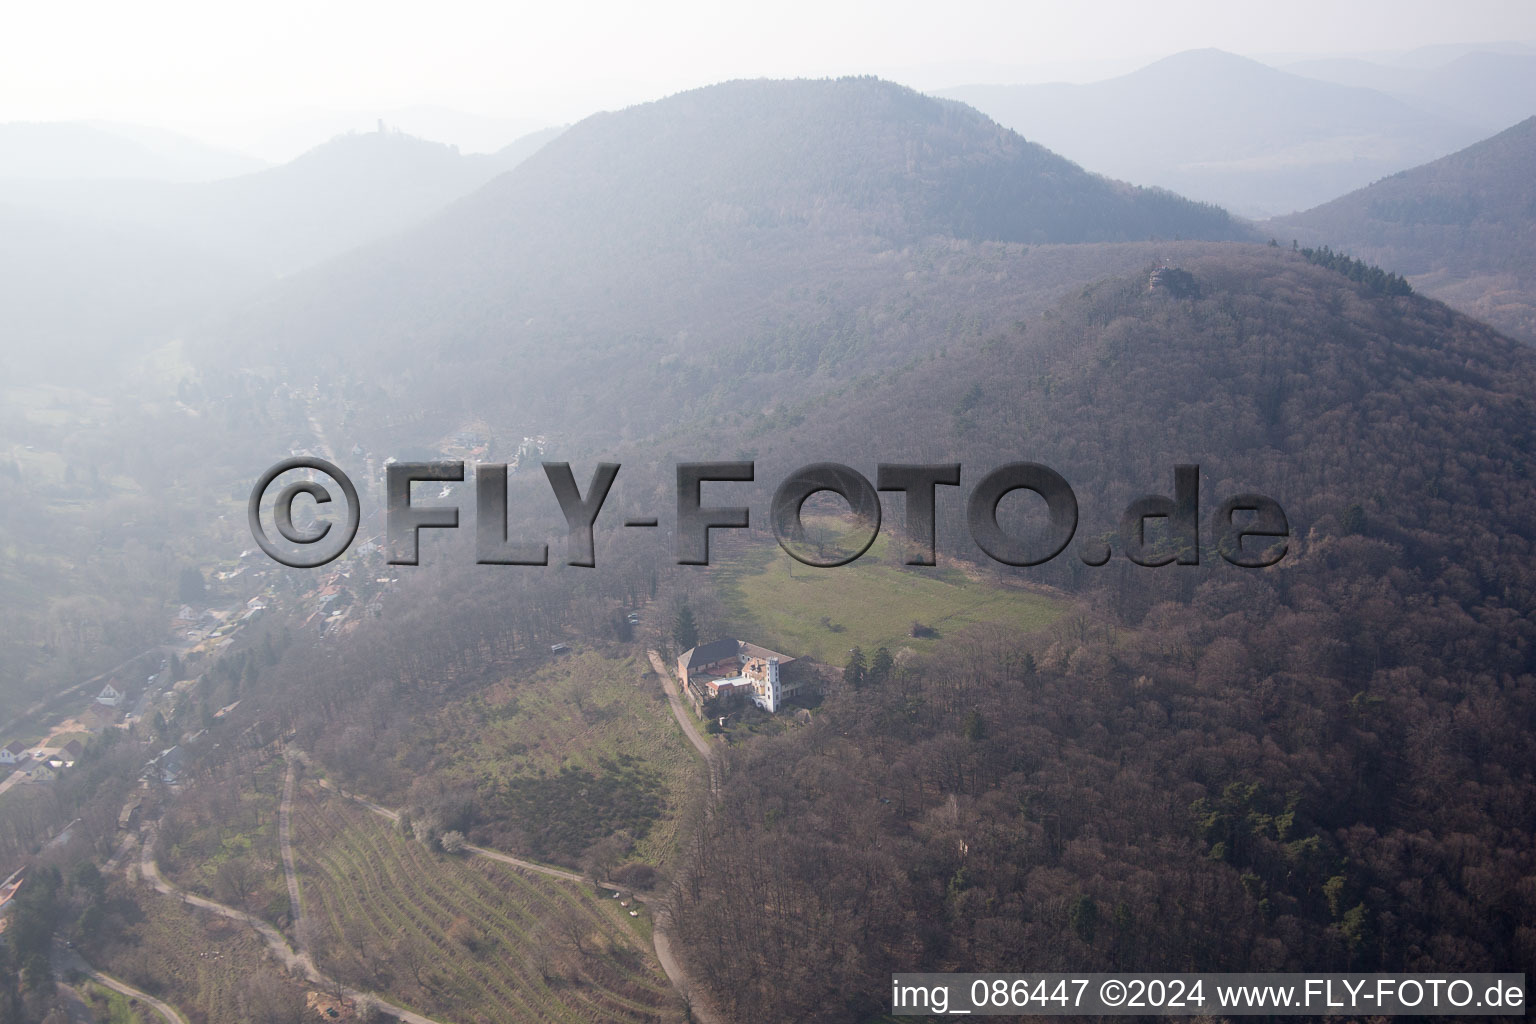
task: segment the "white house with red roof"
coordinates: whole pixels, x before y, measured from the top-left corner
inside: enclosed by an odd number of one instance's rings
[[[779,711],[785,699],[799,693],[802,687],[800,678],[781,675],[781,670],[797,660],[748,642],[725,638],[690,649],[678,658],[677,671],[685,687],[697,693],[699,698],[741,693],[770,713]]]

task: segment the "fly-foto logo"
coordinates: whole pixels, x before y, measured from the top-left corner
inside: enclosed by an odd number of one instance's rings
[[[878,464],[875,483],[856,470],[838,463],[814,463],[793,472],[776,487],[768,512],[774,535],[787,554],[809,567],[836,567],[862,557],[881,532],[881,491],[904,495],[906,564],[935,566],[937,488],[961,486],[961,464]],[[312,568],[331,562],[345,551],[357,533],[361,512],[356,486],[340,468],[322,458],[300,457],[279,462],[260,477],[248,498],[248,518],[255,540],[271,558],[291,567]],[[1075,493],[1062,475],[1037,462],[1013,462],[986,471],[967,495],[965,520],[970,537],[988,557],[1018,568],[1044,564],[1065,552],[1078,532],[1079,508]],[[1140,566],[1199,565],[1201,557],[1199,465],[1177,465],[1174,471],[1174,494],[1141,496],[1123,510],[1115,543],[1102,538],[1080,542],[1076,555],[1088,566],[1104,566],[1117,551]],[[710,531],[751,527],[751,509],[746,505],[704,504],[703,489],[756,481],[753,461],[679,463],[676,468],[675,542],[678,565],[708,565]],[[385,476],[387,559],[393,565],[418,565],[420,530],[460,528],[459,506],[413,504],[412,483],[461,483],[467,478],[464,461],[390,463]],[[1258,493],[1239,493],[1220,502],[1206,522],[1206,543],[1226,562],[1247,569],[1275,565],[1287,553],[1290,525],[1279,502]],[[509,538],[506,464],[483,463],[474,466],[476,563],[488,565],[548,566],[550,546],[545,541]],[[541,464],[567,528],[565,561],[570,566],[594,567],[597,521],[621,466],[599,462],[583,492],[567,462]],[[809,537],[803,512],[807,500],[823,491],[841,496],[851,511],[853,540],[831,551]],[[998,516],[1003,499],[1022,490],[1045,501],[1046,524],[1026,537],[1005,528]],[[317,519],[302,530],[294,521],[295,505],[307,497],[320,512],[334,503],[334,494],[315,474],[330,478],[346,506],[341,520]],[[661,518],[651,514],[625,517],[625,528],[657,528]],[[299,470],[308,475],[277,487],[281,477]],[[282,543],[267,532],[269,519]]]

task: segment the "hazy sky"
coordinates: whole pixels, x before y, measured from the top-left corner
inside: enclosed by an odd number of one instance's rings
[[[788,0],[755,3],[691,2],[502,3],[276,0],[236,5],[205,0],[62,0],[8,5],[0,45],[0,120],[104,118],[170,125],[255,123],[307,109],[356,110],[438,105],[479,114],[556,123],[731,77],[876,73],[927,89],[975,81],[1085,80],[1120,72],[1177,50],[1213,46],[1249,55],[1353,53],[1408,49],[1441,42],[1536,41],[1536,4],[1525,0],[1270,0],[1105,0],[1074,3]]]

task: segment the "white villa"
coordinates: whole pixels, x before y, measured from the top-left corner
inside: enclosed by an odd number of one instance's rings
[[[802,689],[802,681],[786,677],[782,672],[794,659],[747,642],[730,639],[721,639],[691,649],[678,658],[678,674],[684,685],[700,700],[707,696],[743,694],[769,713],[779,712],[785,700],[796,695]]]
[[[105,706],[114,708],[118,706],[125,696],[123,692],[119,690],[109,681],[97,697],[96,702]]]

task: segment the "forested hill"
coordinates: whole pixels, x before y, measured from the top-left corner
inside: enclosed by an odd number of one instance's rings
[[[971,345],[952,346],[882,383],[851,388],[792,427],[762,431],[764,453],[782,444],[790,461],[841,453],[840,462],[903,456],[992,460],[1027,457],[1047,462],[1112,503],[1170,483],[1172,464],[1197,460],[1216,492],[1235,487],[1288,493],[1286,505],[1302,533],[1358,504],[1378,528],[1390,522],[1393,542],[1422,546],[1414,559],[1432,561],[1462,551],[1470,525],[1479,524],[1503,547],[1532,532],[1531,449],[1536,437],[1536,356],[1521,344],[1430,298],[1386,294],[1280,246],[1205,246],[1093,285],[1034,319],[993,329]],[[1113,504],[1102,528],[1112,529],[1120,504]],[[1428,500],[1399,501],[1404,494],[1433,496]]]
[[[1531,117],[1497,135],[1444,158],[1389,177],[1316,208],[1262,225],[1280,240],[1298,239],[1304,244],[1326,243],[1410,277],[1416,286],[1528,341],[1536,341],[1536,177],[1530,170],[1536,162],[1536,117]]]
[[[1199,463],[1204,516],[1226,495],[1255,489],[1281,501],[1293,527],[1288,556],[1272,570],[1237,570],[1206,550],[1200,567],[1082,566],[1074,548],[1029,578],[1068,586],[1085,608],[1044,633],[958,632],[878,686],[835,693],[809,727],[741,749],[677,900],[689,960],[740,1021],[854,1019],[879,1007],[852,998],[895,970],[1038,969],[1424,970],[1536,964],[1529,821],[1536,820],[1536,587],[1531,446],[1536,425],[1536,357],[1525,347],[1429,299],[1381,295],[1283,249],[1224,247],[1164,271],[1107,281],[1062,304],[1049,316],[843,396],[795,427],[762,434],[790,465],[829,455],[854,465],[961,458],[967,467],[1034,458],[1065,474],[1083,506],[1079,537],[1111,539],[1118,510],[1137,493],[1171,493],[1174,464]],[[940,527],[961,523],[963,503],[940,488]]]
[[[768,240],[777,232],[815,231],[900,241],[936,234],[965,238],[1037,242],[1117,241],[1153,238],[1232,238],[1247,234],[1223,210],[1153,189],[1136,188],[1099,177],[1000,126],[972,108],[869,77],[837,80],[743,80],[703,88],[580,123],[524,170],[487,188],[464,214],[496,216],[508,228],[554,222],[571,235],[603,227],[624,242],[706,238],[724,233]]]
[[[649,436],[662,420],[680,423],[717,389],[752,383],[714,363],[714,346],[739,347],[750,337],[770,368],[817,369],[822,349],[838,350],[896,321],[811,323],[873,277],[900,284],[950,256],[913,257],[934,239],[1009,240],[1011,245],[1121,239],[1232,238],[1247,230],[1217,208],[1099,178],[1001,128],[969,108],[871,78],[833,81],[746,81],[714,86],[581,122],[523,163],[421,228],[293,279],[215,331],[202,345],[204,367],[217,373],[233,350],[277,381],[302,377],[412,391],[410,403],[380,403],[373,391],[354,404],[382,444],[380,416],[411,409],[429,417],[472,409],[499,425],[532,434],[563,430],[572,398],[593,409],[607,436]],[[923,314],[960,312],[952,295],[923,305]],[[403,430],[440,433],[453,425],[393,422]],[[911,308],[911,295],[896,293],[890,302]],[[512,424],[502,413],[515,407],[524,418]],[[661,390],[641,392],[642,379]]]

